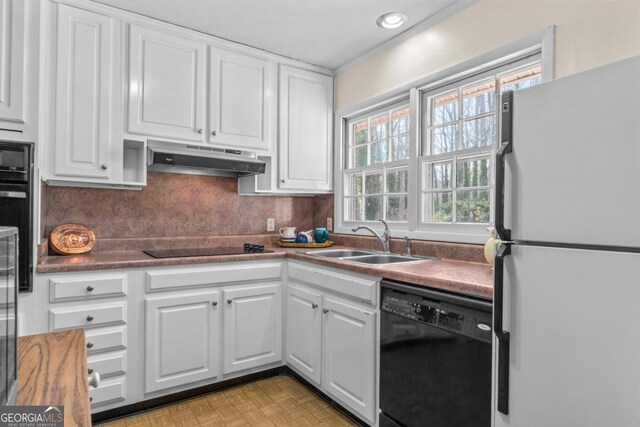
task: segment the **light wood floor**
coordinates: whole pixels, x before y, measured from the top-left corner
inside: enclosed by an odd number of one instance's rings
[[[301,426],[328,427],[357,426],[355,424],[299,382],[288,376],[276,376],[173,404],[100,425],[101,427],[198,426],[258,426],[262,427],[275,426]]]

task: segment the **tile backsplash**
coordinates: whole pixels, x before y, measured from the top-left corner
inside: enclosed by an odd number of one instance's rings
[[[55,226],[64,223],[80,223],[91,227],[98,238],[167,237],[258,234],[266,233],[266,218],[275,218],[276,230],[283,226],[295,226],[301,229],[310,229],[317,225],[314,216],[314,197],[270,196],[238,196],[237,191],[237,178],[232,178],[148,172],[148,185],[139,191],[45,186],[42,196],[42,222],[47,236]],[[333,195],[326,195],[320,203],[323,213],[333,209]]]

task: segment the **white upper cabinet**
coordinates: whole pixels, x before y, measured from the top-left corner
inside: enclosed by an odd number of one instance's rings
[[[281,65],[279,79],[279,188],[306,191],[328,191],[332,190],[333,95],[333,77],[309,71]]]
[[[25,5],[24,0],[0,0],[0,120],[19,123],[24,123],[23,97],[24,81],[24,47],[25,27],[24,23]]]
[[[200,142],[204,142],[204,112],[206,57],[206,44],[189,39],[131,24],[130,30],[129,97],[129,110],[128,131],[132,133]]]
[[[214,144],[236,147],[240,149],[269,151],[271,142],[271,131],[273,95],[271,69],[271,63],[266,60],[215,48],[211,48],[210,71],[210,106],[209,141]]]
[[[107,180],[111,178],[114,166],[111,161],[117,161],[117,155],[122,156],[115,147],[114,126],[121,126],[114,119],[114,105],[119,105],[120,59],[121,21],[106,16],[62,4],[58,5],[55,110],[55,134],[52,153],[53,157],[53,175]]]

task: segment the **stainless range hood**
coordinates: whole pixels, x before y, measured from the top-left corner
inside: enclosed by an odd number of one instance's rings
[[[238,150],[228,150],[209,147],[189,146],[183,146],[155,141],[148,141],[148,171],[188,174],[223,176],[234,177],[263,174],[267,165],[262,161],[258,160],[254,154],[249,153]]]

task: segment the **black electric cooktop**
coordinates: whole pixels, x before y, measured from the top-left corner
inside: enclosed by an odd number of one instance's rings
[[[233,255],[259,253],[270,253],[274,251],[264,249],[264,246],[260,245],[245,244],[244,247],[217,247],[197,248],[175,249],[144,250],[143,252],[155,258],[165,258],[188,257],[210,256]]]

